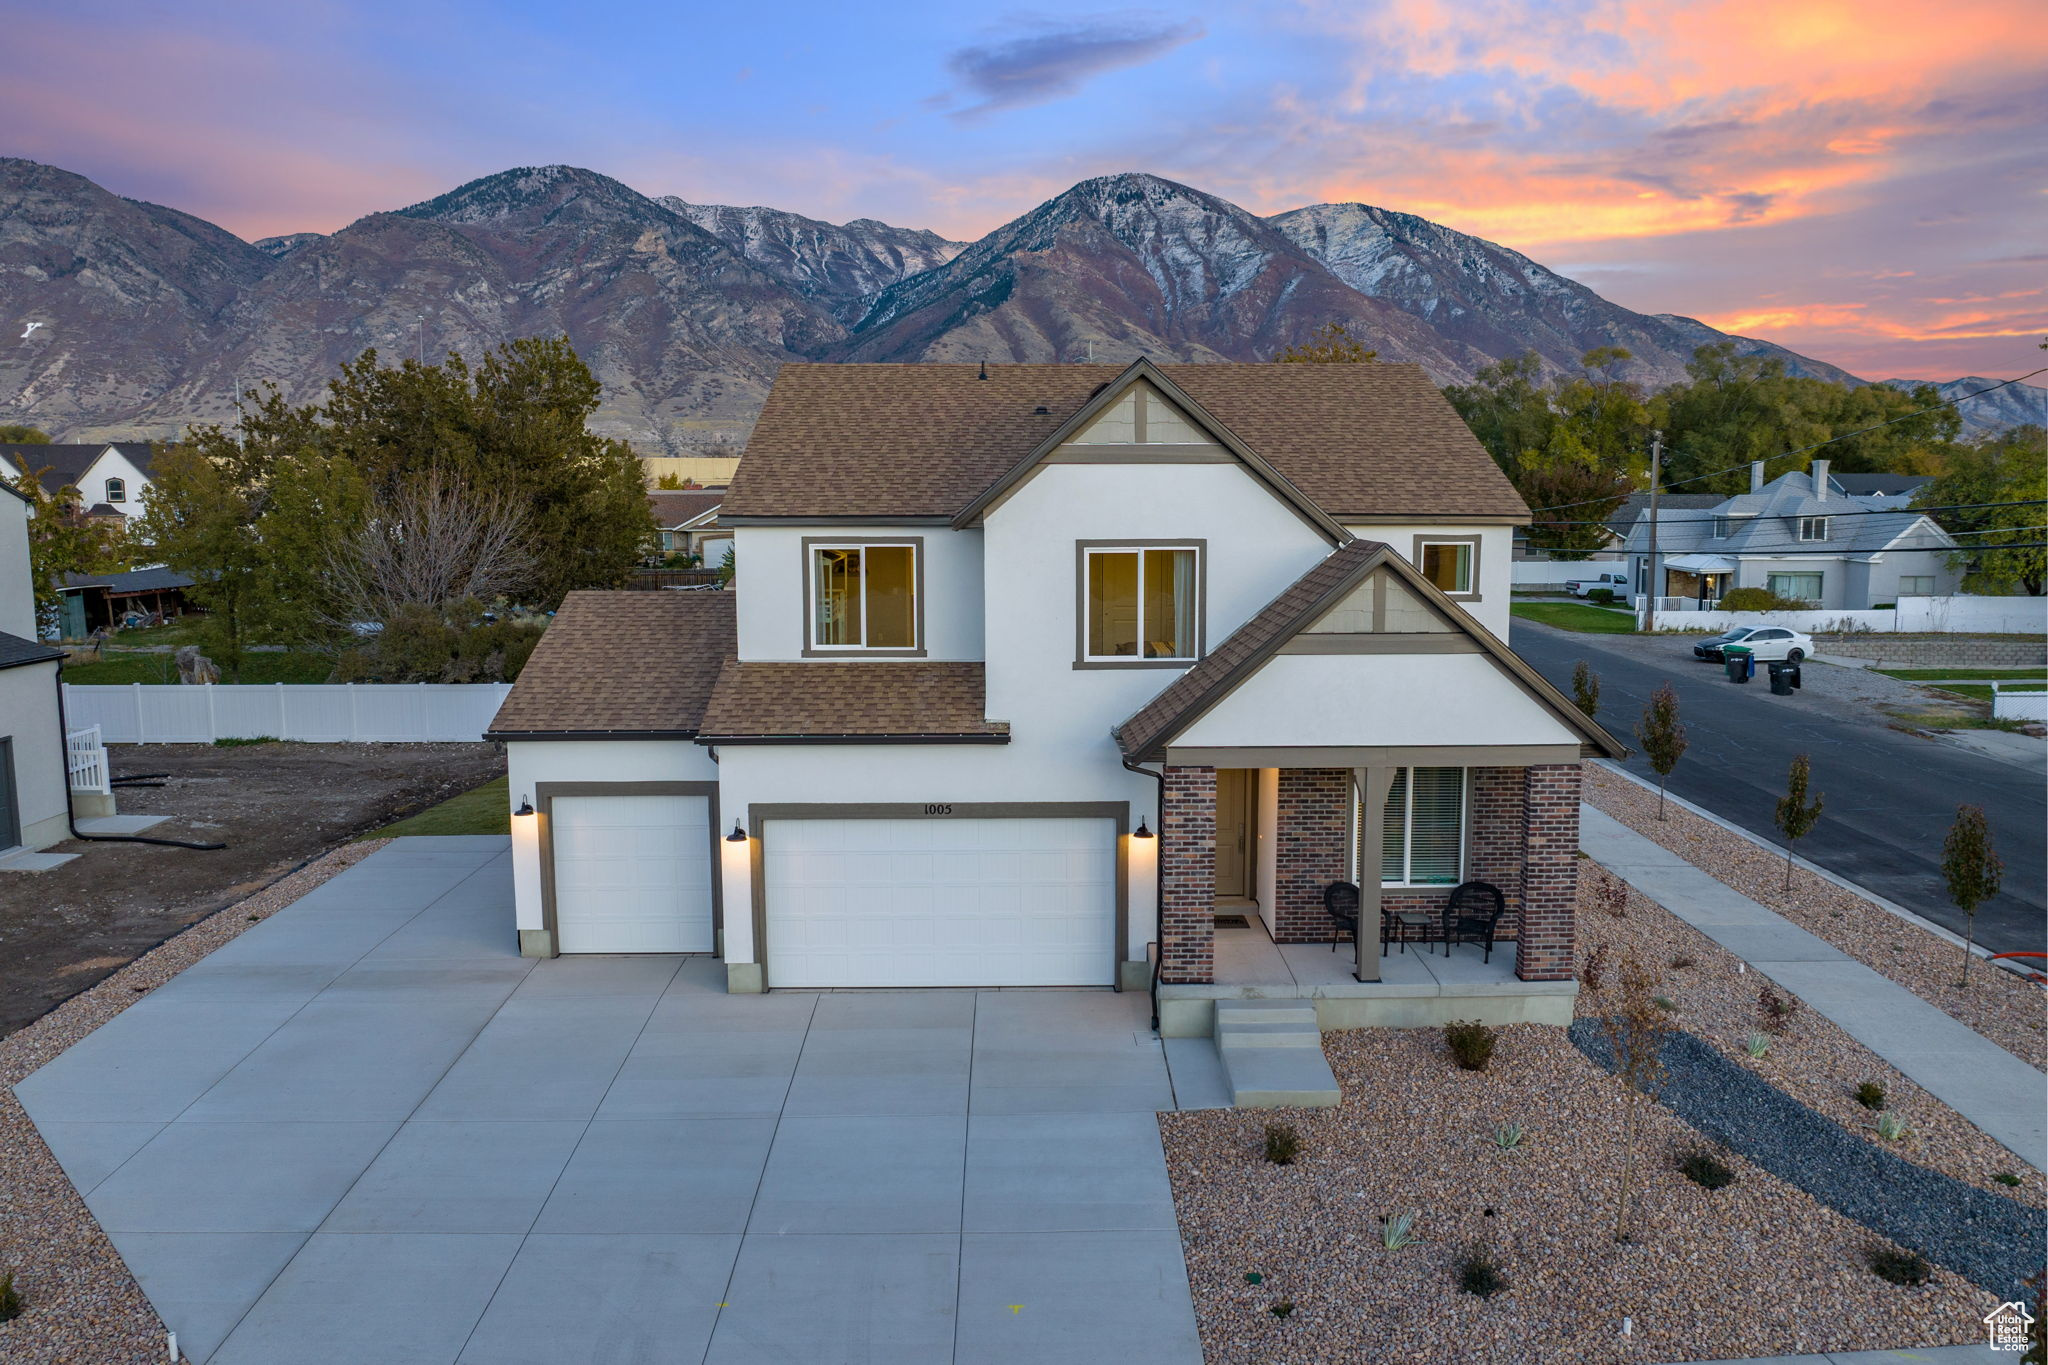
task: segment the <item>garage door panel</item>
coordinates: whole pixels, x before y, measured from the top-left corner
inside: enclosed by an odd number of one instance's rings
[[[713,949],[709,799],[701,795],[560,796],[551,803],[550,822],[558,951],[566,953],[660,953],[709,952]]]
[[[1115,955],[1115,831],[1109,819],[932,819],[924,820],[774,820],[763,836],[770,982],[779,986],[1099,985],[1111,982]]]

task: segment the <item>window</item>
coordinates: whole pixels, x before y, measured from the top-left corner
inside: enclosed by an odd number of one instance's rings
[[[1902,575],[1899,580],[1898,595],[1933,595],[1935,591],[1935,575]]]
[[[915,650],[919,649],[916,543],[807,545],[810,575],[810,648],[814,650]]]
[[[1476,597],[1476,563],[1479,548],[1477,538],[1427,539],[1417,536],[1412,561],[1432,584],[1448,595],[1463,598]]]
[[[1382,886],[1453,886],[1463,881],[1466,769],[1455,767],[1405,768],[1398,770],[1387,797],[1381,863]],[[1356,813],[1358,831],[1364,828],[1362,801]],[[1361,873],[1367,865],[1363,849],[1358,860]]]
[[[1828,539],[1828,517],[1799,517],[1798,538],[1802,541],[1820,541]]]
[[[1728,539],[1741,528],[1741,524],[1752,518],[1748,516],[1724,516],[1714,516],[1714,539]]]
[[[109,503],[120,503],[125,502],[125,480],[118,478],[108,478],[105,485],[106,493],[105,500]]]
[[[1154,662],[1193,662],[1199,655],[1198,629],[1200,609],[1199,548],[1191,546],[1153,547],[1082,547],[1081,623],[1081,663]]]
[[[1822,595],[1823,573],[1772,573],[1767,576],[1767,586],[1770,592],[1780,597],[1818,602]]]

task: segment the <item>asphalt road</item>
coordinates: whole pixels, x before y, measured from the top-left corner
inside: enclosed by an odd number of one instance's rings
[[[1805,752],[1813,765],[1813,789],[1825,795],[1825,813],[1797,851],[1814,862],[1958,932],[1965,919],[1947,899],[1940,863],[1942,842],[1959,803],[1983,806],[2004,868],[2001,893],[1977,909],[1977,940],[1995,951],[2041,951],[2048,936],[2048,804],[2041,775],[2008,763],[1888,728],[1878,716],[1864,723],[1824,713],[1806,701],[1832,670],[1822,665],[1805,670],[1805,689],[1789,698],[1772,696],[1762,667],[1749,685],[1729,684],[1720,668],[1692,659],[1690,639],[1671,639],[1668,664],[1606,645],[1599,635],[1569,633],[1516,620],[1511,646],[1569,696],[1574,662],[1584,657],[1602,680],[1600,721],[1634,749],[1633,728],[1654,690],[1668,679],[1676,688],[1690,745],[1668,780],[1668,790],[1776,843],[1774,813],[1792,757]],[[1639,751],[1625,764],[1632,772],[1655,779]]]

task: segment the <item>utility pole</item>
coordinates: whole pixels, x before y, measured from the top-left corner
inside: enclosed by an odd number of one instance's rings
[[[418,327],[417,363],[423,367],[424,363],[424,315],[419,315],[417,319]]]
[[[1650,481],[1650,519],[1644,632],[1654,635],[1656,618],[1658,574],[1657,561],[1658,514],[1662,442],[1661,430],[1653,430],[1651,446]]]

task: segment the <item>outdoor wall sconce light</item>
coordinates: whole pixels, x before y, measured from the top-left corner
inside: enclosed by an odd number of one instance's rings
[[[747,843],[748,837],[740,821],[736,819],[732,832],[725,837],[725,841],[729,843]]]
[[[1131,836],[1136,839],[1144,839],[1149,840],[1155,837],[1145,822],[1141,818],[1141,823]]]
[[[527,797],[522,797],[522,801],[519,807],[514,812],[515,817],[532,817],[536,812]]]

